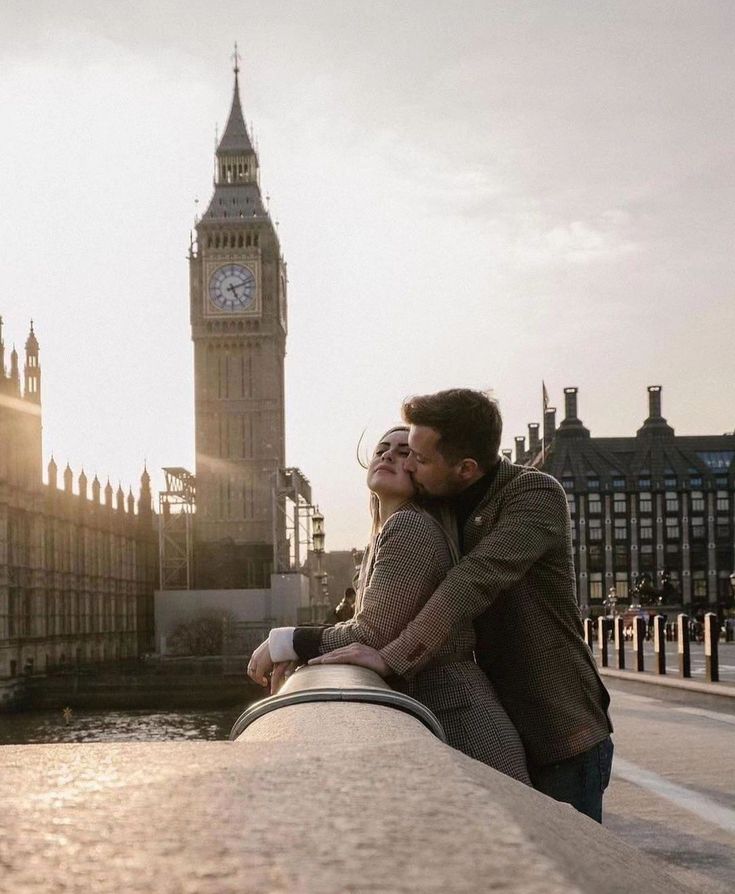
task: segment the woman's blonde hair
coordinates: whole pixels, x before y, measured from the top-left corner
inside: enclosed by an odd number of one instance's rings
[[[430,519],[441,531],[444,536],[451,556],[452,564],[456,564],[460,558],[458,534],[453,513],[446,505],[436,501],[427,506],[423,505],[419,497],[416,496],[406,503],[406,508],[410,508]],[[360,600],[365,587],[365,578],[371,565],[375,542],[380,529],[379,500],[376,494],[370,491],[371,530],[368,545],[364,551],[357,582],[357,599]],[[381,443],[391,432],[402,431],[408,432],[409,426],[399,424],[391,427],[383,434],[377,443]],[[359,442],[358,444],[358,462],[359,460]]]

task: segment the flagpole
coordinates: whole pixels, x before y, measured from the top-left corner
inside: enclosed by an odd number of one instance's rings
[[[542,441],[541,466],[543,467],[545,461],[547,444],[546,446],[546,412],[548,408],[549,399],[547,390],[545,385],[545,381],[542,378]]]

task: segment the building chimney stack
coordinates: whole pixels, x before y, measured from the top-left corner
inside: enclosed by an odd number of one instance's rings
[[[540,450],[539,423],[529,423],[528,426],[529,451],[531,454],[535,454]]]
[[[661,397],[662,388],[659,384],[655,386],[648,386],[649,404],[649,419],[660,419],[662,415],[661,412],[662,408]]]
[[[523,462],[524,457],[525,453],[525,436],[515,436],[515,462],[519,464]]]
[[[578,389],[575,387],[564,388],[565,402],[565,419],[570,420],[575,420],[578,418],[577,413],[577,397]]]

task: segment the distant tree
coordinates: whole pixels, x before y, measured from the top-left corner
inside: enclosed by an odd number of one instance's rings
[[[223,651],[223,629],[225,622],[233,620],[230,612],[206,612],[191,620],[179,624],[168,639],[168,650],[172,655],[181,656],[191,655],[195,656],[214,655],[221,655]]]

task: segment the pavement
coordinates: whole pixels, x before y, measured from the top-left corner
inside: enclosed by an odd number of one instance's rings
[[[612,781],[605,798],[603,825],[630,844],[667,866],[669,872],[702,894],[730,894],[735,888],[735,703],[735,698],[711,697],[682,688],[670,689],[640,680],[641,675],[631,672],[629,680],[606,677],[605,682],[611,692],[615,750]]]

